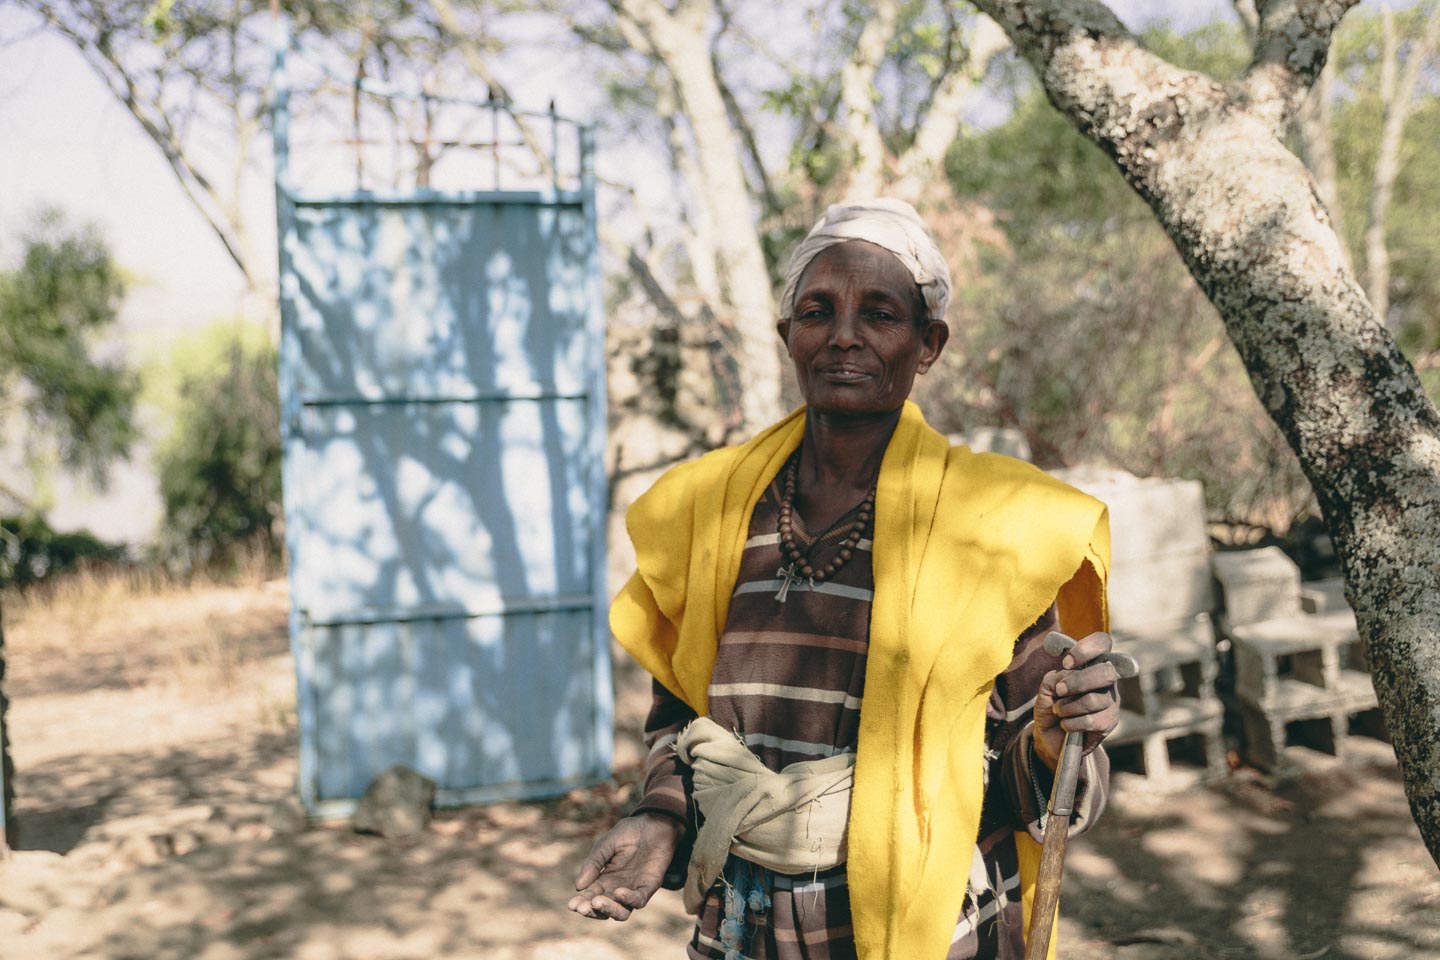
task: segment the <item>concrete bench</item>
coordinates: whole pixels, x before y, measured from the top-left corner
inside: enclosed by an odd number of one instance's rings
[[[1285,752],[1292,739],[1336,756],[1341,753],[1352,726],[1383,738],[1383,727],[1353,613],[1343,603],[1343,584],[1329,582],[1302,589],[1298,567],[1277,548],[1215,555],[1214,564],[1224,606],[1222,622],[1233,649],[1235,696],[1244,727],[1246,760],[1266,770],[1283,771],[1289,767]]]

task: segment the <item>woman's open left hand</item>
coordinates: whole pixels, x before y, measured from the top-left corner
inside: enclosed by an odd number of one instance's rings
[[[1083,732],[1085,753],[1092,752],[1119,722],[1119,708],[1116,671],[1108,661],[1084,666],[1100,655],[1112,651],[1112,637],[1106,632],[1095,632],[1081,639],[1062,659],[1061,669],[1048,672],[1043,679],[1035,701],[1033,737],[1036,754],[1050,769],[1056,768],[1066,732]]]
[[[597,841],[583,863],[575,884],[578,893],[569,900],[568,909],[588,918],[624,921],[636,910],[645,906],[660,886],[685,828],[677,820],[660,814],[640,813],[621,820]]]

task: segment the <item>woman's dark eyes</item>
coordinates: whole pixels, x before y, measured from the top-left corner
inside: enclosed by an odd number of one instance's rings
[[[889,310],[877,309],[865,311],[865,316],[873,321],[885,323],[893,322],[899,319],[897,315]],[[830,311],[815,307],[806,309],[798,313],[798,318],[804,320],[820,320],[827,319],[830,315]]]

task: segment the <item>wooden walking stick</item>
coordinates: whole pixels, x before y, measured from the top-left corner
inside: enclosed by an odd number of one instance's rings
[[[1026,945],[1025,960],[1043,960],[1047,958],[1059,895],[1068,834],[1084,747],[1084,733],[1067,731],[1054,777],[1043,834],[1043,845]],[[1110,662],[1121,679],[1137,676],[1138,664],[1132,656],[1120,652],[1111,652],[1100,656],[1076,670],[1097,662]],[[1045,650],[1056,657],[1063,657],[1077,642],[1063,633],[1052,632],[1045,641]]]

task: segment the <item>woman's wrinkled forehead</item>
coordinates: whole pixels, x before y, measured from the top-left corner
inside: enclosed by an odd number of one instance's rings
[[[797,279],[793,301],[796,305],[819,284],[821,293],[832,294],[847,280],[888,295],[905,304],[917,303],[920,311],[917,320],[923,320],[928,309],[923,292],[904,263],[890,251],[867,241],[851,240],[829,246],[818,252],[803,269]]]
[[[852,241],[864,241],[889,252],[907,270],[920,292],[929,320],[943,319],[950,292],[950,275],[944,258],[912,206],[899,200],[881,198],[862,202],[833,205],[792,253],[779,306],[782,320],[792,317],[800,280],[813,260],[825,249]]]

